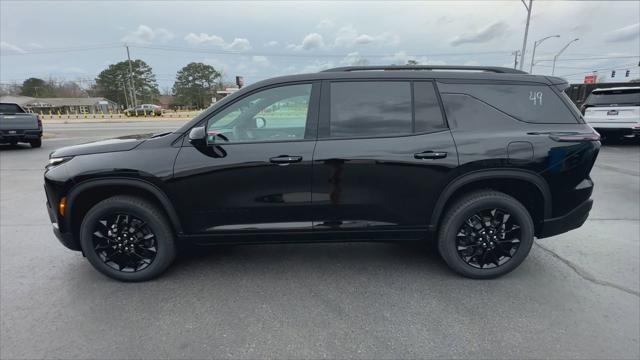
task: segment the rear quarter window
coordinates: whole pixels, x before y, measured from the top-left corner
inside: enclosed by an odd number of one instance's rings
[[[523,85],[517,84],[453,84],[439,83],[438,87],[442,93],[450,93],[467,94],[503,112],[520,121],[531,123],[546,123],[551,124],[566,123],[578,123],[577,119],[563,100],[549,87],[544,85],[530,84]]]

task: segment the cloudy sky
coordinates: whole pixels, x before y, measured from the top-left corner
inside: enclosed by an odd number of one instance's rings
[[[513,51],[521,48],[526,16],[525,8],[520,1],[330,2],[266,2],[90,1],[1,1],[0,5],[0,82],[9,83],[33,76],[75,80],[92,79],[108,65],[126,59],[125,43],[129,44],[132,57],[142,59],[152,66],[162,90],[171,87],[177,70],[188,63],[198,61],[214,65],[229,81],[236,75],[243,75],[247,83],[282,74],[313,72],[329,67],[356,64],[401,64],[412,58],[422,63],[513,66]],[[537,49],[535,73],[550,74],[552,57],[571,39],[580,38],[561,55],[555,74],[579,82],[588,71],[597,70],[604,75],[617,68],[617,78],[623,77],[626,69],[632,70],[632,77],[639,77],[640,43],[640,1],[534,1],[525,67],[528,72],[533,40],[557,34],[562,37],[547,40]]]

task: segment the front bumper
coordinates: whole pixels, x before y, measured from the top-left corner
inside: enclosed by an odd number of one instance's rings
[[[584,202],[565,215],[558,217],[544,220],[541,229],[536,236],[539,238],[544,238],[549,237],[570,231],[571,230],[581,227],[587,219],[593,204],[593,199],[589,199]]]
[[[45,192],[47,200],[46,206],[49,217],[52,224],[52,229],[54,234],[59,241],[66,247],[72,250],[77,251],[81,251],[80,243],[74,239],[73,234],[69,231],[65,231],[61,230],[59,223],[60,221],[57,215],[56,210],[51,204],[50,195],[47,191],[47,187],[45,185]]]

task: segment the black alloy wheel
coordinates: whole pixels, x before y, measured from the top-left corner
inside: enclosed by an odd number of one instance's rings
[[[481,210],[463,222],[456,237],[456,246],[458,254],[463,261],[472,267],[482,269],[502,266],[513,258],[517,251],[520,245],[520,227],[515,220],[513,216],[503,209],[495,208],[491,209]]]
[[[476,191],[462,196],[449,206],[440,225],[438,241],[438,249],[442,257],[450,268],[464,276],[477,279],[487,279],[501,276],[513,270],[521,264],[527,256],[533,244],[535,230],[533,220],[527,208],[515,198],[507,194],[489,189]]]
[[[94,229],[93,236],[94,249],[99,258],[108,266],[116,270],[124,272],[135,272],[140,271],[146,268],[155,260],[157,252],[156,236],[147,224],[142,220],[130,214],[110,214],[99,219]]]
[[[145,281],[157,277],[169,267],[175,258],[176,252],[173,230],[163,211],[149,201],[138,197],[122,195],[105,199],[93,206],[84,216],[80,229],[80,244],[87,259],[95,269],[112,278],[122,281]]]

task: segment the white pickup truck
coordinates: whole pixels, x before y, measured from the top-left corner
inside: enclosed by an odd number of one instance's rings
[[[612,137],[633,136],[640,137],[640,87],[617,87],[613,88],[599,88],[594,90],[586,100],[582,107],[585,121],[595,129],[603,136]]]
[[[13,103],[0,103],[0,143],[6,143],[14,145],[19,142],[24,142],[29,143],[32,147],[37,148],[41,146],[41,141],[43,130],[41,121],[37,114],[28,113],[21,107],[17,104]]]

